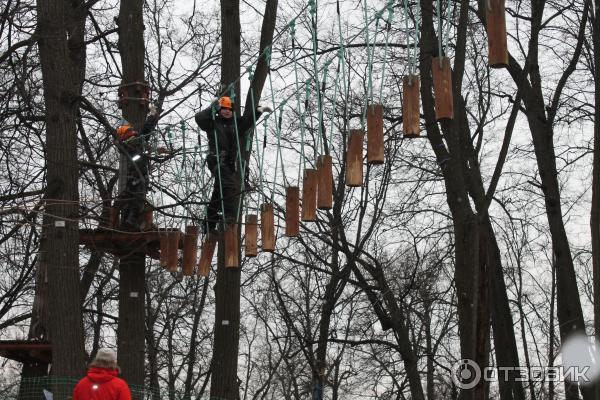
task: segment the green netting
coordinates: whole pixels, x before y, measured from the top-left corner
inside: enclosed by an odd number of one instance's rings
[[[47,400],[46,393],[51,393],[52,400],[71,400],[73,389],[79,379],[72,378],[50,377],[44,377],[40,378],[27,378],[15,383],[11,388],[0,396],[4,400]],[[177,390],[168,390],[164,388],[153,388],[130,385],[133,400],[227,400],[215,397],[210,397],[208,393],[202,393],[195,392],[187,393]]]

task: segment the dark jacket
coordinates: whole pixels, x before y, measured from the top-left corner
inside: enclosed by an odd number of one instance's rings
[[[195,119],[200,128],[207,133],[210,154],[217,155],[217,144],[218,146],[219,156],[225,158],[219,161],[223,163],[235,163],[237,156],[236,127],[235,123],[237,123],[237,130],[239,137],[240,148],[244,148],[243,139],[246,132],[252,128],[255,119],[258,120],[262,113],[255,111],[255,118],[252,115],[244,117],[240,117],[227,119],[222,118],[212,103],[209,107],[199,112],[195,115]]]
[[[75,387],[73,394],[73,400],[131,400],[131,395],[130,390],[127,384],[124,380],[117,377],[119,371],[110,369],[92,367],[87,371],[87,376],[80,380]]]
[[[145,121],[140,132],[140,135],[147,139],[147,138],[152,132],[156,126],[156,125],[158,121],[158,114],[148,114],[146,117]]]

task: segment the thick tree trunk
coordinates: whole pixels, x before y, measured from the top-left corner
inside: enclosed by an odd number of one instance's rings
[[[456,122],[450,121],[442,124],[445,134],[445,144],[436,121],[432,93],[431,62],[435,52],[436,37],[433,28],[433,17],[432,2],[421,0],[422,17],[420,69],[422,82],[421,94],[428,138],[435,153],[444,175],[448,204],[451,210],[454,229],[455,249],[455,273],[454,278],[457,291],[461,359],[478,360],[477,352],[478,334],[478,318],[480,281],[479,260],[479,226],[478,219],[469,204],[465,173],[467,169],[464,153],[465,146]],[[459,76],[453,87],[455,101],[461,91],[456,89],[463,76],[455,71],[453,81]],[[461,400],[474,399],[475,390],[461,390]]]
[[[534,63],[530,72],[532,84],[523,90],[523,98],[525,105],[525,111],[533,141],[535,153],[544,195],[546,213],[551,235],[553,252],[556,260],[557,308],[561,339],[562,342],[570,335],[576,332],[585,333],[585,327],[573,261],[562,215],[560,191],[553,138],[554,130],[547,119],[538,68]],[[516,83],[522,72],[515,60],[511,57],[509,71]],[[566,382],[567,399],[578,399],[578,387]],[[591,399],[588,388],[581,387],[585,400]]]
[[[85,68],[85,56],[84,31],[86,11],[80,1],[70,2],[55,0],[39,0],[37,4],[40,56],[44,86],[46,118],[47,204],[46,208],[47,224],[44,232],[47,248],[52,250],[51,256],[47,257],[48,287],[48,326],[53,349],[52,376],[79,377],[85,370],[84,334],[79,289],[78,178],[76,118]],[[55,398],[60,399],[66,398],[71,389],[63,385],[55,389]]]
[[[498,367],[518,367],[520,364],[512,317],[508,299],[502,266],[500,253],[489,217],[487,217],[485,222],[489,233],[488,250],[490,282],[490,305],[492,328],[494,333],[493,338],[496,351],[496,363]],[[509,374],[509,382],[499,378],[500,398],[503,400],[525,400],[525,394],[522,383],[515,381],[515,374]]]
[[[237,375],[239,342],[240,312],[240,268],[226,268],[224,261],[224,245],[222,230],[220,230],[218,252],[217,278],[215,288],[215,321],[210,397],[234,400],[239,399],[239,384]],[[222,42],[221,79],[222,94],[234,97],[234,110],[239,116],[240,108],[239,102],[240,50],[241,33],[239,9],[239,0],[221,0],[221,38]],[[240,233],[238,230],[238,244]]]
[[[213,355],[211,366],[211,383],[210,396],[222,399],[239,399],[239,384],[237,375],[238,361],[240,317],[240,278],[241,268],[226,268],[224,261],[223,234],[219,235],[217,275],[215,290],[215,321]],[[220,93],[231,97],[233,92],[234,108],[236,115],[240,115],[240,48],[241,34],[239,8],[239,0],[221,0],[221,31],[222,49],[221,72],[221,87],[224,92]],[[277,1],[269,0],[266,5],[265,19],[263,23],[261,42],[261,52],[271,43],[273,34],[277,8]],[[265,68],[258,68],[252,86],[257,104],[269,69]],[[238,224],[238,243],[241,243],[241,224]],[[235,200],[243,208],[243,194],[240,194],[242,201]],[[244,158],[247,164],[250,154],[244,154]],[[264,62],[262,57],[259,66]]]
[[[140,388],[144,385],[145,339],[145,309],[144,305],[145,277],[145,253],[135,253],[124,257],[120,261],[119,318],[117,334],[118,354],[119,363],[122,370],[122,375],[129,384]],[[118,21],[119,29],[119,49],[121,57],[123,72],[123,85],[145,81],[144,70],[145,47],[143,37],[143,0],[127,0],[121,2]],[[147,104],[134,100],[128,100],[122,105],[123,117],[139,131],[143,125],[147,108]],[[141,97],[141,93],[133,91],[129,86],[129,97]],[[120,176],[120,188],[124,180],[129,185],[126,174]],[[134,398],[141,398],[141,393],[132,392]],[[148,185],[144,183],[143,193],[140,197],[144,196]],[[140,164],[142,169],[146,168],[146,159]],[[131,171],[131,166],[127,166],[124,170]],[[135,201],[144,202],[144,198],[140,198]]]

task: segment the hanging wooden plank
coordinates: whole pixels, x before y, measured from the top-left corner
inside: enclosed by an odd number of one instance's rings
[[[168,243],[168,249],[167,268],[169,272],[177,272],[179,255],[178,253],[180,237],[180,231],[175,229],[167,231]]]
[[[453,107],[452,84],[450,61],[448,57],[442,57],[440,62],[440,57],[432,57],[432,72],[434,87],[436,120],[453,119]]]
[[[318,185],[317,208],[324,210],[328,210],[332,208],[333,198],[333,186],[332,163],[332,157],[329,155],[320,155],[317,159]]]
[[[408,75],[403,78],[403,101],[402,105],[403,113],[403,132],[405,138],[414,138],[419,136],[420,132],[420,81],[418,75]]]
[[[257,234],[258,216],[255,214],[247,214],[245,220],[245,257],[257,257]]]
[[[304,170],[302,206],[302,221],[308,222],[308,221],[316,221],[317,199],[317,195],[318,179],[317,170],[310,168]]]
[[[273,252],[275,249],[275,242],[274,219],[274,211],[272,203],[266,203],[261,205],[261,228],[262,250],[268,252]]]
[[[367,160],[369,164],[382,164],[384,161],[384,147],[383,124],[383,106],[380,104],[371,104],[367,110]]]
[[[286,221],[285,234],[290,237],[295,237],[299,235],[299,188],[296,186],[291,186],[286,188],[286,208],[285,217]]]
[[[505,4],[505,0],[486,0],[486,17],[488,41],[488,65],[492,68],[502,68],[508,66],[508,57],[507,40]]]
[[[202,246],[200,260],[198,266],[198,276],[208,277],[215,249],[217,242],[217,234],[208,234],[206,237]]]
[[[169,241],[168,230],[163,230],[165,231],[160,231],[160,265],[165,268],[167,267],[169,255]]]
[[[184,238],[183,261],[183,265],[182,269],[185,276],[189,276],[193,275],[193,270],[196,264],[197,260],[197,247],[198,231],[199,231],[197,226],[186,226],[186,229]]]
[[[237,232],[238,224],[226,224],[225,235],[224,233],[225,251],[225,266],[228,268],[235,268],[239,267],[239,247],[238,236]]]
[[[356,187],[362,186],[363,180],[363,152],[364,130],[350,130],[348,138],[348,145],[346,155],[346,174],[345,178],[347,186]]]

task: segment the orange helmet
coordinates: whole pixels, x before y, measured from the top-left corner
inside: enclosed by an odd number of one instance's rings
[[[233,107],[233,105],[230,97],[224,96],[219,99],[219,104],[220,108],[225,108],[232,109]]]
[[[116,132],[119,139],[123,141],[132,137],[136,135],[136,133],[132,125],[131,125],[127,123],[118,127]]]

